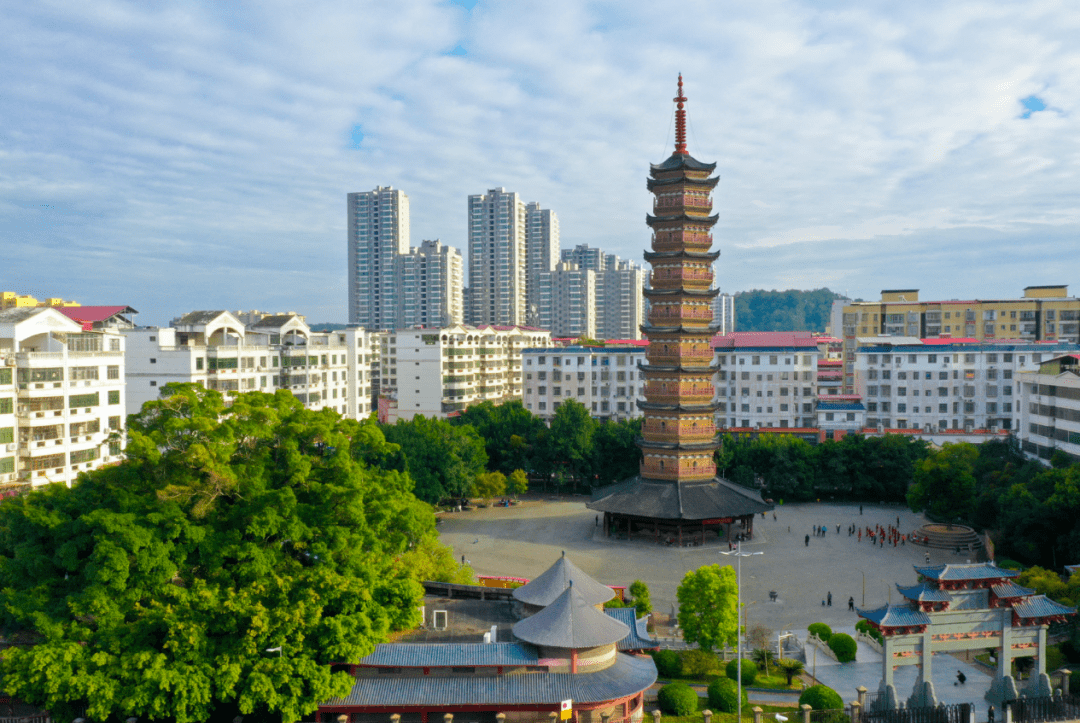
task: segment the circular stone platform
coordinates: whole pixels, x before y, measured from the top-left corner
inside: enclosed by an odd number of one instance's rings
[[[959,548],[963,551],[980,549],[983,545],[981,538],[971,527],[956,524],[950,525],[942,523],[927,523],[913,531],[910,538],[913,543],[930,548],[955,550]]]

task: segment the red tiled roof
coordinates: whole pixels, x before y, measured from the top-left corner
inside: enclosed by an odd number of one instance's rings
[[[104,321],[118,314],[125,313],[139,313],[130,306],[80,306],[78,307],[56,307],[58,311],[75,321],[82,323],[90,323]]]
[[[766,347],[787,347],[816,348],[816,341],[810,332],[802,331],[785,331],[783,332],[735,332],[725,335],[713,337],[711,344],[713,348],[743,348]]]
[[[822,359],[818,361],[818,368],[835,366],[840,368],[843,364],[843,361],[838,359]]]

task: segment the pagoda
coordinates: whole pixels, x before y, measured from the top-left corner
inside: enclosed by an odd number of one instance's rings
[[[713,454],[717,450],[713,375],[718,371],[710,341],[719,328],[713,325],[711,301],[720,291],[713,288],[712,264],[720,255],[712,250],[712,229],[719,217],[712,214],[712,191],[720,180],[712,175],[717,164],[698,161],[686,151],[686,99],[680,74],[676,102],[676,135],[674,152],[665,162],[651,165],[647,187],[654,196],[653,211],[645,219],[652,232],[652,249],[643,255],[652,267],[649,285],[643,294],[650,303],[648,322],[641,330],[649,341],[645,363],[639,367],[645,383],[645,401],[637,403],[643,412],[640,477],[597,491],[588,507],[605,512],[604,533],[629,536],[651,532],[658,541],[682,544],[704,542],[709,531],[731,537],[752,534],[752,515],[772,508],[757,493],[717,478]]]

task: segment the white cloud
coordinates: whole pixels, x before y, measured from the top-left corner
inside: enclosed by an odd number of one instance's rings
[[[295,309],[317,320],[345,320],[345,193],[392,183],[411,197],[413,242],[435,237],[464,248],[466,195],[502,185],[559,212],[565,247],[584,242],[636,259],[647,244],[647,165],[669,155],[675,74],[683,71],[690,99],[691,153],[718,164],[718,274],[725,289],[828,286],[869,297],[892,285],[915,286],[947,296],[1015,296],[1023,285],[1074,281],[1077,270],[1080,65],[1080,17],[1058,2],[850,4],[775,1],[751,4],[685,3],[679,10],[649,2],[479,2],[470,11],[450,2],[184,5],[176,7],[104,0],[96,4],[38,3],[4,6],[0,119],[0,233],[6,249],[2,287],[94,303],[129,303],[155,323],[196,307]],[[1048,106],[1024,119],[1020,100],[1033,94]],[[359,149],[349,148],[354,125],[365,134]]]

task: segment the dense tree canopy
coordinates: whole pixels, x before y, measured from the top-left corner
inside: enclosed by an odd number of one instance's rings
[[[795,330],[823,332],[829,324],[832,302],[843,297],[825,288],[808,291],[791,290],[783,291],[753,290],[736,294],[734,299],[736,326],[737,331],[791,331]]]
[[[433,577],[454,575],[453,559],[436,541],[432,510],[413,496],[407,474],[373,468],[361,460],[395,453],[373,425],[342,420],[333,411],[309,412],[288,392],[242,394],[226,407],[220,394],[192,385],[173,387],[130,419],[126,462],[83,475],[73,487],[49,486],[0,505],[0,619],[9,638],[32,644],[5,649],[0,669],[8,693],[50,710],[57,719],[69,719],[83,707],[92,720],[136,718],[177,722],[229,720],[236,715],[293,722],[311,713],[319,702],[350,690],[349,674],[331,672],[331,663],[359,660],[392,631],[416,625],[422,590],[414,575]]]
[[[974,500],[975,486],[974,467],[978,457],[978,450],[975,445],[968,443],[944,444],[942,449],[934,452],[916,465],[915,482],[908,494],[908,503],[913,511],[926,511],[935,518],[960,521],[968,519],[974,511]]]
[[[471,425],[453,425],[445,420],[418,415],[409,421],[402,421],[382,428],[387,440],[400,446],[404,460],[403,468],[415,482],[415,495],[433,505],[444,499],[467,496],[478,475],[484,471],[488,460],[484,441]]]

